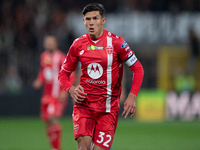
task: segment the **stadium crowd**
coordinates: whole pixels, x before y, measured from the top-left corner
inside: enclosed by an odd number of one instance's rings
[[[31,85],[33,80],[35,77],[38,70],[38,57],[43,50],[42,45],[43,37],[48,34],[52,34],[57,36],[59,43],[59,48],[66,53],[74,38],[75,38],[73,32],[69,30],[66,21],[66,16],[72,12],[81,12],[81,10],[85,5],[92,1],[86,0],[56,0],[58,1],[50,0],[1,0],[0,3],[0,66],[1,70],[0,75],[0,93],[12,92],[14,94],[19,94],[20,92],[27,93],[32,89]],[[139,11],[143,12],[147,11],[154,12],[159,12],[168,11],[172,13],[178,13],[183,11],[198,12],[200,11],[200,0],[122,0],[97,0],[94,2],[99,2],[103,4],[108,13],[117,13],[129,11]]]

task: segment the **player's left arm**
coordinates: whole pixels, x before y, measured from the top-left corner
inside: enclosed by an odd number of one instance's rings
[[[122,114],[122,116],[125,115],[124,117],[126,118],[130,112],[131,116],[129,117],[132,117],[134,115],[136,107],[136,98],[142,83],[143,79],[144,71],[142,66],[140,62],[139,61],[138,59],[137,62],[132,66],[130,68],[133,72],[133,74],[132,87],[128,96],[124,103],[124,110]]]
[[[134,52],[135,51],[132,51],[128,44],[122,39],[119,39],[120,43],[118,46],[119,51],[118,52],[121,59],[122,61],[123,59],[125,63],[133,72],[132,86],[129,94],[127,98],[124,103],[124,110],[122,114],[123,117],[123,114],[125,118],[127,117],[129,113],[131,114],[130,118],[131,117],[134,115],[136,106],[135,101],[140,88],[143,80],[144,71],[142,66],[138,59],[137,58]]]

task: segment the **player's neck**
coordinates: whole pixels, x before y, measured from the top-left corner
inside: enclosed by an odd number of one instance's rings
[[[52,55],[56,50],[51,50],[53,51],[47,51],[48,53]]]
[[[99,33],[95,35],[90,35],[89,33],[90,38],[95,41],[96,40],[97,40],[103,35],[104,31],[104,29],[102,29]]]

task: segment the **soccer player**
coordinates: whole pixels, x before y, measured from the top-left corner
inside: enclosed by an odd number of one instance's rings
[[[121,83],[123,71],[123,61],[133,72],[132,87],[128,96],[124,103],[124,110],[122,114],[125,118],[130,114],[131,118],[134,114],[136,105],[135,106],[135,101],[143,80],[143,67],[129,46],[122,37],[116,35],[104,29],[103,26],[106,20],[104,16],[105,10],[102,4],[95,3],[91,3],[84,7],[82,13],[84,17],[83,22],[87,29],[88,33],[76,39],[71,46],[65,60],[59,73],[59,81],[62,86],[71,96],[75,102],[73,110],[73,119],[74,135],[77,142],[78,150],[89,150],[93,142],[94,144],[93,150],[108,150],[111,148],[115,131],[117,126],[119,110],[119,101],[122,88],[121,87]],[[81,66],[82,74],[80,78],[80,85],[74,86],[68,81],[70,74],[77,68],[78,61],[81,61]]]
[[[56,37],[54,36],[47,36],[44,38],[44,42],[43,44],[45,51],[41,54],[40,59],[40,70],[36,80],[33,83],[33,87],[36,89],[40,89],[43,85],[43,94],[41,98],[41,117],[44,122],[45,122],[46,126],[46,132],[51,146],[53,150],[60,150],[61,148],[61,133],[62,129],[60,124],[58,118],[61,117],[67,104],[68,93],[65,91],[63,89],[60,85],[58,79],[58,74],[62,64],[65,58],[65,54],[59,50],[58,51],[58,46]],[[70,78],[71,82],[73,83],[75,79],[74,73]]]

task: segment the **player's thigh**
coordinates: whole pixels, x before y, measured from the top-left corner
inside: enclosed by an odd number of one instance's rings
[[[57,117],[62,117],[64,113],[65,109],[67,105],[67,101],[56,101],[55,104],[55,111],[54,116]]]
[[[72,117],[73,117],[74,134],[75,139],[77,139],[79,137],[85,136],[89,136],[93,138],[94,131],[95,127],[95,121],[93,117],[92,115],[91,117],[91,113],[88,109],[82,108],[74,108]]]
[[[100,147],[104,149],[109,150],[111,150],[110,149],[112,145],[113,139],[115,132],[118,120],[118,111],[110,113],[108,113],[104,114],[97,122],[94,135],[93,141],[95,145],[97,145],[95,150],[101,148],[97,148]]]
[[[53,102],[42,104],[41,105],[41,119],[46,122],[51,122],[49,121],[54,120],[60,117],[63,113],[63,108],[61,108],[65,106],[63,104],[63,106],[56,101],[53,101]]]
[[[41,102],[40,109],[40,116],[43,121],[46,122],[48,121],[48,115],[47,110],[48,104],[42,104]]]

